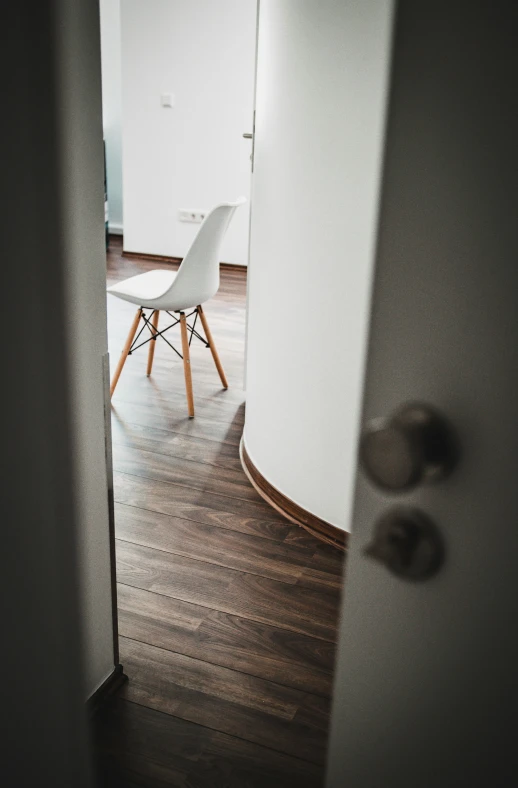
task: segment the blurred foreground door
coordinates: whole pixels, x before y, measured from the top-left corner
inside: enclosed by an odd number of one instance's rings
[[[518,51],[513,40],[516,13],[511,3],[403,2],[396,13],[392,76],[362,428],[368,435],[363,463],[358,467],[352,544],[348,560],[329,759],[327,788],[441,788],[465,786],[508,786],[516,784],[516,764],[511,764],[516,723],[516,652],[518,524],[517,428],[518,420],[518,243],[516,211],[516,153],[518,129],[514,75],[517,71]],[[451,474],[431,482],[426,475],[448,461],[448,437],[437,424],[424,431],[396,413],[413,401],[434,409],[457,439],[460,452]],[[433,524],[444,547],[443,561],[429,564],[427,522]],[[376,556],[364,553],[377,537]]]

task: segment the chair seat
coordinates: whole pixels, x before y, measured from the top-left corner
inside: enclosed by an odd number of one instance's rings
[[[205,343],[205,339],[193,328],[199,316],[206,339],[206,345],[210,350],[224,389],[229,387],[216,350],[202,305],[217,293],[219,286],[219,255],[221,243],[236,208],[245,203],[245,198],[240,198],[233,203],[223,203],[215,207],[205,218],[177,272],[161,269],[157,269],[134,276],[107,288],[108,293],[145,309],[153,309],[151,317],[139,308],[135,316],[110,385],[110,395],[112,396],[128,355],[143,344],[135,346],[138,329],[141,322],[149,329],[147,375],[151,375],[156,341],[160,336],[165,341],[164,332],[180,323],[185,382],[189,417],[194,418],[194,404],[189,349],[192,338],[196,336]],[[163,330],[158,330],[160,311],[181,313],[178,320]],[[186,321],[195,313],[192,326]]]
[[[173,310],[185,308],[190,305],[175,303],[174,291],[169,294],[168,302],[164,303],[162,298],[168,291],[177,276],[177,272],[156,269],[151,271],[131,277],[107,288],[107,292],[129,302],[150,308]]]

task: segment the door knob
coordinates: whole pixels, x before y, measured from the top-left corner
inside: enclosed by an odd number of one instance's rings
[[[394,508],[382,516],[376,525],[372,542],[365,548],[364,554],[384,564],[392,573],[409,580],[424,580],[436,573],[443,563],[444,555],[443,541],[435,525],[418,509]]]
[[[251,133],[243,133],[243,138],[247,139],[251,139],[253,138],[253,134]]]
[[[432,482],[445,477],[454,467],[457,457],[457,449],[453,429],[442,415],[427,405],[416,403],[403,405],[389,418],[375,419],[367,424],[360,441],[360,461],[364,470],[368,476],[377,486],[390,491],[402,491],[407,490],[423,482]]]

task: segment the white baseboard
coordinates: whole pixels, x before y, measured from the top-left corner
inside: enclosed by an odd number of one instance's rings
[[[119,235],[123,236],[123,227],[121,224],[117,224],[109,222],[108,225],[108,229],[110,234]]]

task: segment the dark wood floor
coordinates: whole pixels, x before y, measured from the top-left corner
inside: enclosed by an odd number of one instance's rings
[[[147,346],[128,358],[113,399],[113,429],[121,660],[130,680],[98,717],[95,731],[103,786],[242,788],[298,786],[304,788],[322,786],[326,747],[343,556],[285,520],[255,493],[240,466],[238,447],[244,420],[243,363],[245,316],[245,272],[223,270],[221,290],[205,310],[229,380],[230,390],[222,392],[209,350],[193,343],[192,356],[196,419],[187,418],[182,362],[164,342],[157,342],[153,375],[145,377]],[[108,300],[111,364],[117,359],[136,308],[111,296]],[[164,264],[121,257],[120,241],[113,240],[108,258],[109,283]]]

